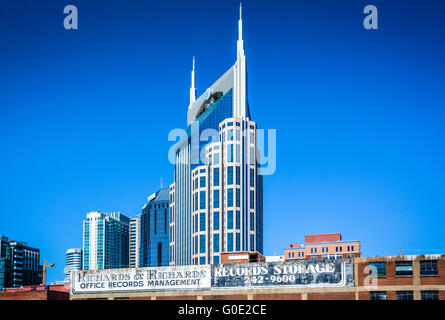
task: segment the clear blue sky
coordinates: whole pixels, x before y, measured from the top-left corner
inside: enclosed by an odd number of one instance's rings
[[[375,1],[345,0],[281,1],[243,0],[244,33],[249,79],[249,100],[253,119],[260,128],[277,128],[277,172],[264,178],[264,241],[266,254],[281,254],[288,244],[304,242],[304,234],[341,232],[344,239],[361,240],[364,255],[394,255],[404,246],[407,253],[444,252],[445,141],[445,69],[444,4],[439,1]],[[66,248],[82,247],[82,221],[88,211],[119,211],[130,216],[140,213],[147,196],[159,188],[161,176],[165,186],[173,181],[173,167],[168,161],[168,134],[171,129],[185,127],[192,56],[196,56],[198,95],[235,62],[239,1],[47,1],[1,0],[0,5],[0,233],[41,249],[41,255],[57,265],[49,274],[49,281],[62,280]],[[79,30],[66,31],[63,27],[63,6],[74,3],[79,8]],[[379,30],[368,31],[363,28],[363,7],[373,3],[379,10]]]

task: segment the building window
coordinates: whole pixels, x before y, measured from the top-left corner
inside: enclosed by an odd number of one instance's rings
[[[219,190],[214,190],[213,195],[213,207],[216,209],[220,208],[219,207]]]
[[[369,265],[370,266],[369,270],[369,274],[374,277],[385,277],[386,275],[386,266],[385,262],[370,262]]]
[[[254,173],[254,169],[250,169],[250,187],[254,187],[255,176]]]
[[[371,292],[370,293],[370,300],[386,300],[386,291],[373,291]]]
[[[252,189],[250,192],[250,209],[254,209],[255,207],[254,205],[255,201],[254,192]]]
[[[227,229],[233,229],[233,212],[234,211],[231,210],[227,211]]]
[[[218,256],[214,256],[213,259],[213,263],[216,264],[220,264],[220,257]]]
[[[233,207],[233,190],[232,188],[228,188],[227,191],[227,206],[229,207]]]
[[[240,207],[240,189],[237,188],[236,191],[236,206],[239,207]]]
[[[233,250],[233,233],[228,233],[227,240],[227,250],[228,252],[232,252]]]
[[[228,168],[227,166],[227,178],[228,182],[227,183],[228,185],[232,185],[233,183],[233,166],[229,166]]]
[[[413,291],[398,291],[396,292],[397,298],[397,300],[413,300]]]
[[[251,234],[250,237],[250,250],[253,251],[255,250],[255,238],[253,234]]]
[[[420,275],[438,275],[438,273],[437,260],[423,260],[425,261],[420,261]]]
[[[421,300],[439,300],[438,295],[438,291],[421,291]]]
[[[204,191],[200,191],[200,209],[205,209],[206,207],[206,192]]]
[[[206,236],[204,235],[200,235],[200,253],[205,253],[206,251]]]
[[[239,185],[240,185],[240,168],[238,165],[236,168],[236,184]]]
[[[412,265],[412,261],[396,261],[396,276],[408,276],[413,274]]]
[[[206,178],[207,177],[203,176],[201,177],[200,178],[200,188],[202,188],[206,187]]]
[[[214,250],[212,250],[216,253],[219,252],[219,234],[214,234],[213,237],[213,246]]]
[[[219,230],[219,213],[217,210],[215,213],[214,211],[213,220],[213,230]]]
[[[250,212],[250,231],[254,231],[255,229],[255,214],[254,212]]]
[[[236,233],[236,251],[240,251],[240,233]]]
[[[205,231],[206,229],[205,212],[201,212],[200,215],[200,231]]]
[[[213,171],[213,185],[215,186],[219,186],[219,168],[214,168]],[[216,157],[215,158],[216,160]]]
[[[205,265],[206,264],[205,259],[205,257],[200,257],[200,265]]]
[[[240,212],[238,209],[236,212],[236,229],[240,229],[240,221],[241,223],[240,218]]]

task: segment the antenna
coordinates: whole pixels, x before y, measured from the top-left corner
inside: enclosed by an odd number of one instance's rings
[[[404,248],[402,247],[400,251],[399,256],[403,256],[403,254]]]
[[[160,187],[162,190],[163,186],[163,181],[161,176],[160,181]]]

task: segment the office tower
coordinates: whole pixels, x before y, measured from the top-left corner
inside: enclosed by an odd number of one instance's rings
[[[193,264],[220,264],[220,252],[256,251],[262,252],[262,176],[258,174],[256,143],[256,122],[241,118],[229,118],[221,122],[219,131],[220,141],[208,144],[205,150],[206,164],[196,167],[192,172],[192,179],[193,201],[192,207],[193,233],[192,237],[193,255]]]
[[[187,114],[187,129],[188,137],[179,142],[175,151],[175,163],[174,184],[170,186],[170,196],[175,199],[170,204],[171,215],[170,232],[170,265],[186,265],[195,264],[203,261],[202,259],[196,260],[196,255],[193,251],[195,247],[193,235],[193,206],[192,171],[198,167],[205,164],[202,154],[207,143],[220,142],[219,134],[221,122],[229,118],[238,119],[239,125],[251,122],[250,111],[247,96],[247,80],[246,61],[242,31],[243,24],[240,6],[240,15],[238,26],[239,31],[237,45],[236,63],[228,70],[198,98],[196,98],[195,77],[195,60],[193,60],[192,78],[190,92],[190,102]],[[255,222],[258,226],[254,233],[255,250],[262,252],[262,205],[257,205],[254,210]],[[244,247],[250,249],[250,231],[243,227],[243,234],[238,234],[243,240],[239,242]],[[261,202],[262,197],[262,183],[255,184],[255,201]],[[243,195],[242,201],[249,199],[250,192],[248,184],[243,184],[239,192]],[[239,214],[243,217],[247,217],[250,212],[250,207],[239,207]],[[239,163],[244,174],[243,179],[247,179],[247,164]],[[240,157],[244,159],[244,153],[251,150],[240,148]],[[217,259],[206,259],[206,263],[216,263]],[[225,207],[221,207],[221,214],[225,215]],[[240,142],[240,146],[246,146],[246,142]],[[233,232],[236,239],[238,232]],[[223,245],[219,250],[226,249]],[[261,180],[259,176],[254,180]],[[220,206],[225,206],[223,201]],[[254,174],[258,174],[256,168]]]
[[[161,189],[148,197],[147,202],[142,209],[141,222],[141,266],[145,267],[162,266],[167,266],[169,262],[168,250],[169,246],[168,232],[169,220],[169,189]]]
[[[0,236],[0,289],[12,287],[19,287],[27,285],[38,285],[42,283],[42,266],[39,264],[40,260],[40,250],[35,248],[29,247],[26,242],[10,240],[4,236]]]
[[[89,212],[83,223],[83,228],[84,232],[83,239],[83,270],[94,270],[120,268],[127,268],[129,265],[129,228],[130,218],[120,213],[108,213],[104,214],[99,212]]]
[[[136,218],[131,218],[130,220],[129,231],[129,267],[131,268],[135,268],[139,267],[140,261],[140,223],[141,215],[137,215]]]
[[[79,248],[71,248],[73,249],[68,249],[66,252],[66,261],[64,270],[65,276],[65,281],[68,282],[70,281],[70,275],[71,271],[76,270],[82,270],[82,250]]]

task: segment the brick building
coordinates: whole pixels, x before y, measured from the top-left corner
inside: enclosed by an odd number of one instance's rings
[[[341,233],[332,233],[328,234],[323,234],[305,235],[305,244],[291,244],[290,247],[284,250],[284,257],[285,261],[300,260],[310,260],[333,259],[360,257],[361,253],[361,246],[360,241],[355,240],[349,241],[343,241],[342,238]]]
[[[26,286],[19,288],[4,288],[0,293],[0,300],[69,300],[69,285],[49,285],[47,286],[40,285],[36,286]]]
[[[311,286],[289,287],[240,287],[236,289],[224,289],[168,291],[134,292],[116,293],[80,294],[70,294],[70,300],[100,299],[171,300],[257,300],[261,299],[296,300],[371,300],[445,300],[445,255],[417,255],[411,256],[359,257],[349,260],[353,265],[353,286],[329,286],[319,287]],[[249,262],[251,257],[254,262],[262,260],[261,256],[250,256],[252,253],[228,253],[223,255],[226,262],[241,266]],[[257,265],[263,265],[260,261]]]

